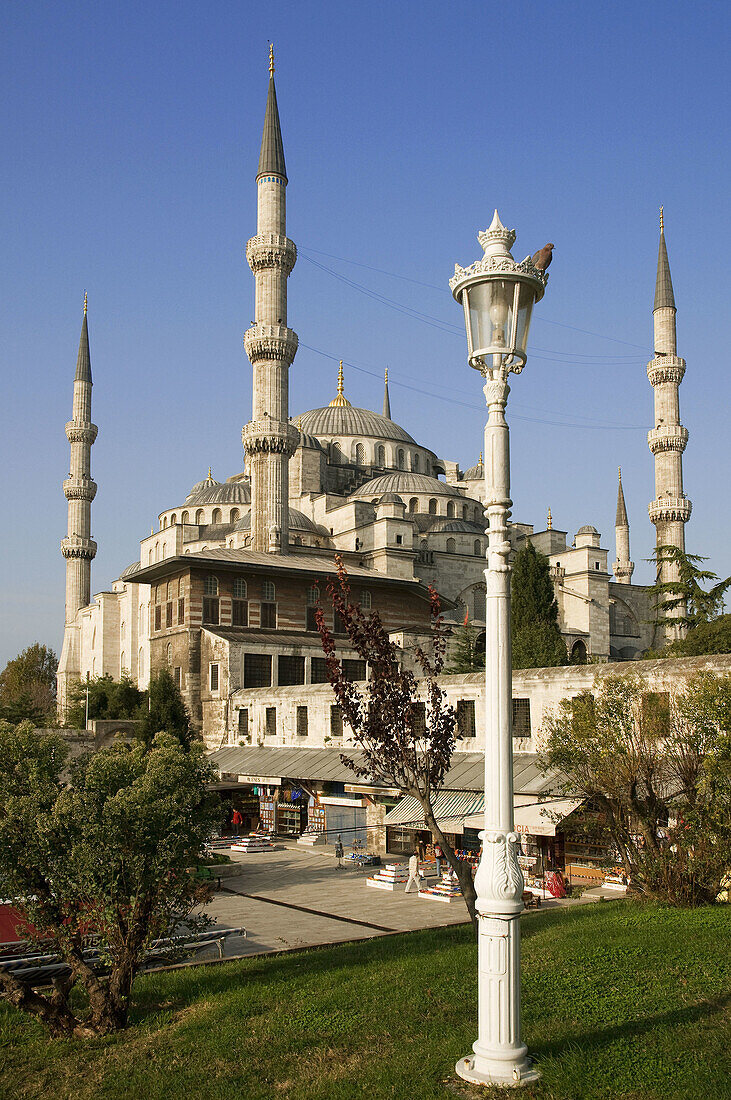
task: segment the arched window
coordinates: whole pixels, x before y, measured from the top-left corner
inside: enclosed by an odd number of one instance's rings
[[[171,526],[173,526],[177,524],[177,517],[175,513],[174,512],[171,516],[170,521]]]
[[[159,561],[160,554],[160,550],[159,543],[155,543],[155,555],[154,559],[156,563]]]
[[[376,449],[376,464],[380,467],[385,467],[385,447],[382,445],[378,445]]]
[[[187,510],[182,512],[181,517],[181,523],[184,524],[188,524],[189,520],[189,514]]]
[[[137,672],[138,680],[142,679],[144,675],[144,656],[143,649],[140,647],[138,651],[138,657]]]
[[[153,550],[151,547],[148,552],[148,564],[152,564],[153,562]]]
[[[399,470],[405,470],[405,451],[399,447],[397,455],[397,465]]]
[[[273,582],[269,581],[264,581],[262,584],[262,599],[265,601],[270,602],[275,600],[275,586]]]
[[[211,520],[212,524],[216,525],[221,523],[222,519],[222,514],[220,508],[213,509]]]
[[[166,599],[169,600],[172,598],[172,582],[168,580],[166,588]]]
[[[166,543],[164,542],[162,543],[161,552],[161,557],[163,561],[166,556]]]
[[[476,588],[474,591],[473,601],[474,599],[474,615],[475,619],[485,622],[486,620],[486,592],[481,588]]]
[[[358,465],[365,465],[365,446],[361,443],[357,443],[355,446],[355,463]]]
[[[418,498],[413,497],[409,501],[409,513],[416,513],[418,510]]]
[[[468,509],[466,505],[462,505],[462,518],[465,520],[469,519],[468,518]]]
[[[482,550],[481,543],[479,539],[475,539],[473,546],[473,552],[475,556],[481,556]]]
[[[182,597],[184,594],[184,579],[181,575],[178,580],[178,589],[177,593],[178,597]]]
[[[412,471],[417,472],[419,471],[420,463],[418,454],[414,453],[412,456],[412,460],[411,465]]]
[[[585,643],[580,638],[572,646],[570,658],[572,664],[586,664],[587,658],[587,651]]]
[[[430,498],[428,506],[428,511],[430,515],[437,515],[437,500],[434,498]]]
[[[230,514],[230,523],[234,523],[238,521],[240,517],[240,512],[238,508],[232,508]]]
[[[163,516],[161,525],[161,529],[165,529],[167,525],[167,518]]]
[[[331,460],[333,464],[342,464],[342,451],[339,443],[334,440],[331,444]]]
[[[166,653],[167,663],[169,667],[172,667],[172,644],[168,642],[166,649]]]
[[[366,611],[370,611],[372,606],[371,593],[367,590],[361,590],[361,594],[360,603],[362,610]]]
[[[204,522],[204,513],[203,509],[198,509],[195,514],[195,521],[196,525],[202,525]]]
[[[447,553],[456,553],[456,542],[454,538],[447,539],[446,547]]]
[[[244,578],[236,577],[233,583],[233,597],[239,599],[247,599],[247,583]]]
[[[124,651],[122,651],[120,659],[120,678],[123,677],[126,671],[126,655]]]
[[[204,580],[204,595],[209,596],[217,596],[219,590],[217,577],[212,575],[207,575]]]
[[[307,589],[307,602],[308,606],[315,606],[319,603],[321,596],[319,585],[314,584]]]
[[[449,501],[447,505],[447,518],[454,518],[455,510],[453,502]]]

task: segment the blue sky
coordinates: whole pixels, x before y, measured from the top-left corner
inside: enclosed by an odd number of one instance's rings
[[[0,50],[2,211],[2,465],[5,484],[0,664],[37,639],[61,649],[64,589],[66,437],[84,288],[88,290],[94,379],[93,416],[100,429],[91,464],[99,489],[91,523],[99,548],[91,590],[102,591],[138,553],[138,544],[162,509],[178,505],[210,464],[220,480],[242,469],[240,433],[251,412],[251,377],[241,338],[251,319],[253,280],[244,258],[245,241],[255,232],[255,177],[266,92],[268,40],[276,42],[278,94],[288,169],[288,231],[301,252],[289,285],[289,322],[301,339],[291,376],[291,414],[327,403],[334,394],[338,357],[346,362],[346,392],[353,404],[381,409],[383,368],[389,365],[393,419],[441,455],[470,466],[480,451],[484,411],[479,375],[467,368],[461,315],[447,288],[453,265],[478,259],[477,231],[489,225],[494,207],[518,233],[514,254],[519,258],[552,240],[556,246],[548,289],[534,316],[527,367],[511,388],[514,517],[541,527],[550,505],[557,529],[594,523],[612,554],[617,465],[622,465],[637,582],[649,581],[654,531],[646,516],[654,475],[645,435],[652,422],[652,393],[647,381],[660,202],[664,204],[667,241],[678,308],[679,353],[688,360],[680,407],[691,438],[685,457],[685,488],[695,505],[686,540],[722,576],[729,569],[727,297],[728,86],[729,8],[724,3],[463,3],[188,3],[30,3],[5,5]]]

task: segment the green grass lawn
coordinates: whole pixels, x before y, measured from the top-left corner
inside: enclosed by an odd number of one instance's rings
[[[124,1034],[94,1041],[50,1041],[39,1024],[6,1007],[0,1007],[0,1096],[11,1098],[140,1100],[272,1100],[347,1100],[351,1098],[422,1100],[517,1095],[496,1090],[471,1090],[452,1075],[456,1059],[468,1053],[476,1034],[476,950],[468,926],[457,926],[274,957],[264,957],[148,975],[137,982],[132,1024]],[[618,1098],[634,1100],[731,1098],[731,909],[725,906],[695,911],[680,911],[619,901],[530,914],[523,919],[523,1032],[544,1073],[541,1084],[517,1094],[528,1098]]]

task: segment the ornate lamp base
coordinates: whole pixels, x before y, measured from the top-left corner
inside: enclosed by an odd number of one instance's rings
[[[493,1073],[484,1072],[474,1066],[478,1060],[474,1054],[457,1061],[455,1068],[457,1075],[461,1078],[473,1084],[496,1086],[506,1088],[516,1088],[535,1083],[540,1080],[541,1074],[539,1069],[534,1066],[530,1058],[526,1058],[524,1063],[513,1067],[510,1079]]]

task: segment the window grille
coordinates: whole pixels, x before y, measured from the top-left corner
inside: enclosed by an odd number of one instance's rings
[[[216,662],[210,665],[209,674],[209,684],[211,692],[217,692],[219,688],[219,666]]]
[[[308,736],[308,710],[307,706],[297,706],[296,723],[296,731],[298,737],[304,737]]]
[[[217,577],[211,575],[207,575],[204,580],[204,595],[209,596],[217,596],[219,590]]]
[[[457,704],[457,722],[458,736],[462,738],[474,738],[476,734],[475,713],[475,700],[459,700]]]
[[[529,738],[531,735],[531,726],[530,703],[530,699],[512,699],[512,731],[514,737]]]
[[[271,654],[246,653],[244,659],[244,688],[266,687],[271,686]]]

